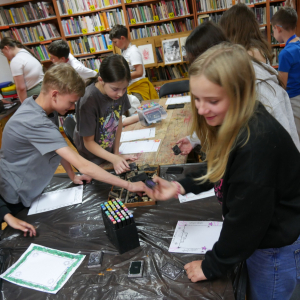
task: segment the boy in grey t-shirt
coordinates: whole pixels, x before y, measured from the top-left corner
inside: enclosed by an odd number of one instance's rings
[[[74,108],[76,102],[84,93],[85,85],[83,81],[73,68],[66,64],[60,64],[51,68],[46,72],[40,94],[35,101],[32,97],[26,99],[11,119],[7,123],[3,133],[0,166],[0,221],[4,220],[12,227],[23,231],[25,236],[28,232],[30,236],[36,235],[35,227],[14,217],[22,208],[27,207],[39,196],[50,181],[59,163],[63,165],[71,180],[76,184],[82,184],[83,179],[90,183],[91,178],[125,188],[131,191],[145,191],[144,183],[129,183],[105,171],[96,165],[88,161],[68,147],[57,127],[47,116],[56,111],[63,115],[69,110]],[[72,169],[71,164],[75,166],[84,175],[76,176]]]

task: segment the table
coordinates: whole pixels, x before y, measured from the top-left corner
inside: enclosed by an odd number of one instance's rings
[[[156,132],[155,139],[161,139],[161,143],[157,152],[147,153],[143,153],[140,157],[136,162],[138,164],[162,165],[173,164],[178,164],[185,163],[187,159],[187,156],[179,155],[176,156],[171,149],[179,139],[189,135],[189,126],[192,120],[191,113],[191,104],[186,102],[184,108],[180,109],[168,110],[166,109],[167,105],[165,105],[167,100],[166,98],[158,100],[153,100],[163,106],[167,112],[167,118],[158,123],[151,125],[147,127],[142,126],[140,122],[126,126],[122,131],[129,131],[156,127]],[[107,170],[109,169],[113,169],[113,165],[108,162],[101,164],[101,167]]]
[[[175,282],[161,275],[159,269],[168,261],[181,267],[192,260],[203,259],[203,255],[169,253],[168,250],[171,239],[178,220],[210,220],[221,221],[221,208],[214,196],[202,200],[180,204],[178,200],[172,200],[165,202],[160,202],[154,206],[133,208],[141,246],[129,252],[117,256],[105,254],[102,266],[99,270],[91,270],[87,268],[88,256],[61,290],[55,295],[45,293],[25,288],[3,281],[1,294],[3,299],[24,300],[50,300],[54,299],[83,300],[97,299],[104,300],[122,300],[137,299],[156,300],[203,299],[234,300],[231,281],[227,278],[196,283],[192,283],[183,272]],[[25,237],[19,232],[8,227],[4,231],[0,245],[1,253],[8,256],[4,263],[4,270],[16,262],[32,242],[40,245],[74,253],[81,253],[87,255],[93,251],[106,250],[116,251],[106,236],[100,210],[100,202],[105,201],[110,188],[107,184],[94,181],[85,186],[82,204],[35,215],[27,216],[27,210],[20,212],[18,217],[32,224],[37,227],[38,236],[34,238]],[[130,260],[145,260],[144,277],[141,279],[128,279],[127,274]],[[74,186],[65,173],[54,176],[46,190],[50,191]],[[72,239],[69,234],[69,228],[81,223],[84,236]],[[111,271],[107,271],[110,267]]]

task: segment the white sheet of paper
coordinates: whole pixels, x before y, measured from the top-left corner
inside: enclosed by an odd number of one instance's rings
[[[122,132],[120,142],[124,142],[137,140],[142,139],[154,138],[155,136],[155,128],[150,128],[148,129],[135,130],[133,131]]]
[[[149,140],[147,141],[128,142],[122,143],[122,144],[119,149],[119,153],[122,154],[131,154],[147,152],[157,152],[159,147],[160,143],[161,140]]]
[[[201,193],[196,195],[192,193],[189,193],[185,195],[180,195],[178,196],[180,203],[182,203],[190,201],[197,200],[205,198],[214,196],[215,195],[214,188],[211,189],[211,190],[204,192]]]
[[[169,249],[169,252],[180,253],[189,253],[204,254],[208,251],[212,249],[214,244],[219,238],[223,223],[224,222],[206,221],[178,221]]]
[[[19,260],[3,273],[0,277],[15,284],[36,290],[49,293],[56,294],[64,285],[79,266],[85,257],[85,255],[71,253],[42,246],[32,243],[19,259]]]
[[[44,193],[41,195],[32,203],[28,213],[28,215],[31,215],[40,213],[57,209],[63,207],[72,205],[82,203],[83,185],[76,186],[76,187]]]
[[[191,102],[191,97],[189,96],[181,96],[183,97],[178,97],[170,98],[166,101],[166,105],[175,104],[187,103]]]

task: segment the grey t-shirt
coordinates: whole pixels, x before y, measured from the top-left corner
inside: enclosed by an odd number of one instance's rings
[[[126,93],[117,100],[113,100],[106,95],[103,95],[95,85],[96,84],[91,84],[86,89],[85,94],[79,101],[76,106],[76,117],[77,125],[75,129],[73,138],[79,154],[88,160],[98,165],[104,162],[105,160],[89,152],[84,146],[83,137],[92,136],[94,135],[95,142],[108,152],[113,152],[113,146],[117,129],[118,128],[119,120],[123,113],[131,107]]]
[[[56,154],[55,150],[66,147],[67,143],[59,131],[58,127],[49,119],[45,111],[34,101],[33,96],[25,100],[20,107],[10,119],[5,126],[2,139],[2,147],[0,153],[0,195],[8,202],[14,204],[22,202],[24,206],[29,207],[34,200],[39,196],[50,181],[61,160],[60,156]]]

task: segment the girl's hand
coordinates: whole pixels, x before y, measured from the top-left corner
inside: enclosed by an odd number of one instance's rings
[[[190,142],[187,138],[186,136],[185,138],[183,138],[177,141],[176,144],[178,144],[178,148],[179,147],[181,151],[181,155],[187,155],[191,152],[193,148],[191,143]]]
[[[153,181],[157,183],[153,190],[147,187],[146,188],[146,192],[149,197],[154,200],[168,200],[168,199],[176,197],[177,193],[177,187],[175,183],[167,181],[157,176],[153,177]]]
[[[122,173],[130,170],[130,168],[128,164],[124,158],[118,155],[115,155],[115,158],[113,162],[113,166],[116,173],[116,174],[120,174]]]
[[[121,157],[126,160],[133,161],[137,160],[138,158],[138,156],[136,155],[128,154],[126,155],[118,155]]]
[[[75,175],[73,181],[74,184],[83,184],[84,179],[87,182],[85,183],[90,183],[92,179],[93,178],[87,175],[81,174],[83,175]]]
[[[27,234],[27,233],[31,236],[29,237],[36,236],[36,231],[33,225],[14,217],[14,216],[9,213],[4,216],[4,221],[10,226],[15,229],[17,229],[23,231],[25,237]]]
[[[185,269],[189,279],[193,282],[201,281],[203,280],[207,280],[207,279],[204,274],[202,268],[202,260],[198,260],[200,261],[194,261],[185,265],[184,268]]]

